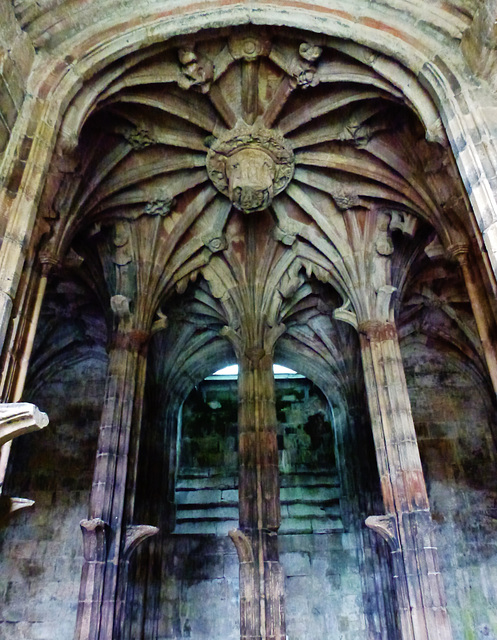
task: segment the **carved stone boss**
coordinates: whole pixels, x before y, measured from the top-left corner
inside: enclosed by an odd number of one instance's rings
[[[212,145],[207,156],[207,168],[208,174],[215,187],[230,199],[235,207],[247,214],[265,209],[270,205],[274,197],[285,189],[293,176],[294,168],[293,152],[286,140],[274,130],[241,124],[216,140]]]

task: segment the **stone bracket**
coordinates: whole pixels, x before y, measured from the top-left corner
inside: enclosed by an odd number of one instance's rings
[[[157,534],[159,532],[159,528],[151,525],[130,525],[126,527],[126,531],[123,555],[125,560],[129,559],[129,558],[137,547],[146,539]]]
[[[230,530],[228,534],[235,546],[238,556],[240,564],[245,563],[254,563],[254,558],[252,544],[250,540],[242,531],[238,529],[233,529],[235,530]]]
[[[100,518],[94,518],[92,519],[85,519],[80,522],[80,526],[83,534],[83,545],[84,557],[87,562],[105,562],[107,553],[107,535],[108,525]]]
[[[8,403],[0,404],[0,446],[13,439],[18,436],[42,429],[48,425],[49,421],[47,415],[39,410],[35,405],[25,402],[19,403]]]
[[[365,521],[366,526],[382,537],[388,544],[392,551],[397,551],[399,548],[399,544],[395,517],[391,515],[379,515],[375,516],[368,516]]]

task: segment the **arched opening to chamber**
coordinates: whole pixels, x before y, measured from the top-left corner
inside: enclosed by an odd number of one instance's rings
[[[435,108],[413,77],[409,97],[388,64],[363,48],[301,31],[249,27],[158,43],[102,73],[99,100],[80,131],[76,170],[67,174],[47,208],[48,239],[41,235],[33,251],[45,268],[39,278],[28,278],[19,305],[29,310],[47,285],[27,386],[33,400],[47,398],[47,410],[61,419],[44,450],[32,445],[14,452],[10,487],[24,487],[24,469],[39,469],[28,480],[63,513],[63,480],[75,506],[84,520],[85,556],[77,630],[79,640],[97,640],[107,628],[116,640],[158,640],[279,637],[408,638],[415,602],[441,602],[443,589],[430,584],[435,555],[422,462],[430,489],[449,495],[454,478],[471,485],[477,473],[462,453],[467,443],[484,454],[486,483],[495,446],[490,350],[478,337],[482,319],[492,315],[484,266],[471,267],[473,230],[464,195]],[[450,418],[451,399],[461,387],[469,397],[476,386],[481,394],[471,438],[462,421]],[[454,577],[464,563],[462,551],[444,549],[447,572]],[[11,344],[27,344],[29,321],[11,327]],[[6,365],[5,386],[18,384],[15,357]],[[275,373],[273,362],[285,362],[295,373]],[[220,366],[238,362],[239,374],[218,372]],[[470,542],[454,519],[457,543]],[[422,531],[423,545],[411,545],[413,531]],[[88,465],[90,441],[95,461],[93,481]],[[425,619],[444,608],[425,604]],[[84,94],[74,99],[73,114],[86,103]],[[460,618],[464,609],[453,594],[452,607]],[[450,387],[446,402],[436,400],[445,385]],[[59,402],[75,392],[82,402]],[[82,446],[71,450],[71,433]],[[85,457],[84,474],[76,466]]]

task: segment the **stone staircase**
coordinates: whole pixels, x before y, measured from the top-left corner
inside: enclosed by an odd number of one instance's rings
[[[343,531],[339,500],[340,487],[337,474],[325,470],[309,471],[280,475],[280,490],[282,522],[279,534],[319,534]],[[238,499],[237,478],[192,471],[188,473],[182,473],[176,483],[176,502],[177,508],[175,534],[209,534],[225,536],[229,530],[238,528]]]

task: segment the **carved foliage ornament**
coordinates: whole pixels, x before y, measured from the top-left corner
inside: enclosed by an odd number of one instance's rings
[[[237,127],[216,140],[212,145],[207,156],[207,168],[208,174],[215,187],[230,199],[235,207],[246,213],[261,211],[270,205],[274,197],[285,189],[293,176],[294,168],[293,151],[281,135],[275,131],[255,126],[237,125]]]

